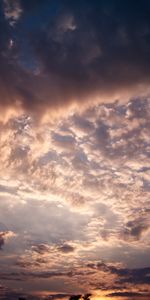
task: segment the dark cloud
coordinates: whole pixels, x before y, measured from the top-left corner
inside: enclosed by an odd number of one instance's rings
[[[14,280],[18,281],[22,281],[30,279],[39,279],[37,278],[44,279],[59,277],[63,277],[64,276],[69,277],[69,273],[57,272],[28,272],[24,271],[26,272],[13,272],[5,273],[1,272],[0,275],[1,280],[13,281]]]
[[[123,277],[125,278],[120,278],[118,281],[118,282],[123,283],[132,282],[130,283],[137,284],[149,284],[150,282],[150,278],[149,274],[150,270],[150,267],[146,267],[148,268],[134,269],[127,269],[119,271],[118,270],[118,275],[120,275],[125,272],[126,274],[127,275]]]
[[[46,253],[50,251],[49,246],[44,244],[39,244],[41,245],[32,246],[32,251],[37,252],[38,254],[42,254],[41,255]]]
[[[121,289],[121,285],[126,283],[139,284],[149,284],[150,282],[150,278],[149,274],[150,270],[150,267],[142,268],[138,268],[134,269],[124,268],[118,267],[112,264],[108,264],[103,262],[100,262],[96,264],[89,264],[86,266],[92,269],[97,269],[106,273],[116,274],[117,276],[116,284],[120,286]]]
[[[149,224],[144,220],[135,220],[127,222],[126,226],[122,234],[122,238],[126,240],[140,240],[141,237],[143,233],[149,229]]]
[[[88,120],[85,119],[78,115],[74,115],[72,119],[73,119],[73,123],[77,129],[78,129],[86,133],[87,133],[91,132],[94,128],[93,123]]]
[[[82,295],[71,295],[70,299],[68,300],[77,300],[81,299]]]
[[[5,240],[10,237],[11,237],[11,236],[13,233],[9,231],[1,231],[0,234],[0,249],[1,251],[5,243]]]
[[[58,247],[58,250],[63,253],[67,254],[68,253],[74,252],[75,248],[74,250],[74,247],[68,244],[63,244],[62,246]]]
[[[86,300],[90,300],[92,295],[93,294],[88,293],[84,295],[79,295],[81,294],[77,295],[71,295],[69,299],[70,300],[77,300],[81,299]]]
[[[70,296],[68,294],[64,294],[58,293],[60,294],[56,294],[50,295],[48,296],[48,300],[49,298],[52,299],[62,299]]]
[[[75,248],[72,246],[66,243],[63,244],[59,246],[52,247],[46,244],[41,244],[33,246],[32,247],[32,251],[33,251],[41,255],[46,254],[52,252],[50,253],[58,252],[56,251],[61,252],[65,254],[69,253],[74,252]],[[43,262],[45,262],[44,259]],[[40,260],[39,263],[41,262]]]
[[[2,250],[2,248],[4,245],[5,241],[4,236],[5,238],[5,234],[6,233],[2,232],[0,234],[0,250]]]
[[[135,290],[138,296],[143,296],[148,297],[149,293],[149,289],[148,286],[150,282],[150,268],[142,268],[136,269],[122,268],[114,264],[100,262],[96,264],[90,263],[88,264],[86,269],[75,270],[66,272],[33,272],[28,271],[22,272],[18,272],[0,273],[1,280],[14,281],[23,280],[21,281],[41,280],[46,279],[53,280],[54,278],[58,279],[62,278],[62,280],[71,278],[77,280],[82,281],[82,283],[86,283],[88,277],[89,286],[91,289],[91,285],[95,289],[100,289],[104,291],[108,291],[109,290],[113,291],[111,296],[124,296],[128,297],[132,296],[136,296]],[[81,298],[85,300],[91,300],[91,294],[87,294],[83,295],[72,295],[69,300],[77,300]],[[93,282],[92,278],[90,279],[91,274],[92,275],[97,278],[95,282]],[[61,298],[59,299],[65,298],[63,293],[59,296],[54,298]],[[107,278],[107,281],[104,282],[102,277]],[[111,277],[114,277],[113,282],[111,281]],[[98,274],[100,270],[100,275]],[[51,298],[53,299],[53,294]],[[136,287],[136,291],[134,288]]]
[[[108,294],[108,297],[130,297],[128,298],[133,297],[141,297],[139,298],[143,297],[142,298],[144,297],[148,299],[149,296],[150,298],[150,294],[146,293],[131,292],[116,292]]]
[[[40,300],[41,298],[41,296],[37,294],[36,296],[31,293],[21,293],[18,288],[18,290],[12,289],[1,285],[0,288],[0,299],[7,300]],[[42,298],[43,300],[64,299],[72,299],[76,300],[81,298],[82,297],[82,295],[76,295],[70,296],[70,294],[54,293],[52,295],[50,291],[48,296],[42,296]],[[83,299],[87,300],[91,300],[90,299],[91,294],[84,294],[83,297]]]
[[[3,231],[0,231],[0,250],[2,250],[4,245],[5,245],[6,240],[10,239],[11,238],[16,236],[17,235],[13,232],[8,230],[6,230],[6,226],[4,224],[0,223],[0,229]]]
[[[20,299],[36,300],[38,298],[34,299],[36,298],[31,296],[30,298],[26,297],[24,293],[21,293],[17,291],[14,289],[9,288],[5,286],[1,285],[0,288],[0,299],[7,300],[18,300],[16,299],[20,300],[18,299],[22,300]]]
[[[38,1],[25,1],[15,1],[13,11],[9,16],[15,21],[20,21],[12,28],[7,20],[3,5],[1,4],[0,24],[1,22],[0,31],[1,40],[0,47],[0,63],[1,67],[0,76],[0,84],[1,94],[0,101],[1,107],[11,106],[27,110],[41,112],[49,107],[54,109],[63,107],[74,101],[80,105],[82,101],[88,100],[93,101],[94,96],[101,96],[101,102],[105,101],[103,96],[112,95],[131,88],[135,89],[139,84],[144,93],[147,93],[144,87],[149,85],[150,77],[149,55],[150,51],[150,22],[149,18],[150,8],[149,2],[145,0],[133,2],[127,0],[123,5],[119,0],[111,1],[66,1],[48,1],[44,2]],[[137,89],[134,94],[138,94]]]

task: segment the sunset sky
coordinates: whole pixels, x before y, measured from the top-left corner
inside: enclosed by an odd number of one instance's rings
[[[74,300],[150,300],[150,294],[150,79],[150,0],[0,0],[0,300],[16,300],[24,298],[28,300],[73,300],[72,295],[80,295]],[[89,293],[89,298],[84,296]]]

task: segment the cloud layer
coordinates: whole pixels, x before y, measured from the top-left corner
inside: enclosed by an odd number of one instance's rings
[[[38,114],[44,113],[50,109],[54,112],[61,110],[72,103],[76,103],[80,106],[84,107],[87,103],[98,101],[102,103],[111,100],[124,98],[128,95],[149,94],[149,78],[150,26],[149,15],[150,7],[148,1],[139,1],[134,4],[127,0],[123,5],[118,1],[90,1],[86,2],[82,1],[46,1],[42,5],[40,1],[31,1],[30,6],[24,1],[19,1],[15,0],[12,6],[9,0],[4,0],[1,5],[1,33],[0,60],[1,68],[0,81],[1,95],[0,102],[1,106],[6,112],[5,117],[23,110]]]
[[[0,4],[0,183],[0,298],[9,300],[24,297],[31,300],[42,299],[98,300],[100,298],[124,300],[137,298],[148,300],[150,293],[149,285],[150,237],[150,109],[149,84],[150,76],[149,56],[150,50],[150,5],[147,0],[132,2],[128,0],[121,4],[119,0],[92,1],[42,0],[2,0]]]
[[[29,116],[24,115],[18,118],[13,118],[7,123],[1,123],[0,166],[0,207],[1,255],[0,261],[2,265],[1,280],[9,286],[18,288],[18,279],[21,284],[23,290],[44,295],[43,284],[47,293],[53,292],[71,294],[92,292],[109,294],[129,297],[129,293],[139,294],[139,297],[148,297],[149,271],[149,239],[150,235],[149,212],[150,165],[149,154],[149,99],[139,98],[122,105],[118,102],[94,106],[80,113],[74,113],[56,123],[50,123],[40,126]],[[33,278],[34,284],[29,284]]]

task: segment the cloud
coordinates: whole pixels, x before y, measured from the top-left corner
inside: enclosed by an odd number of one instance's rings
[[[108,294],[108,297],[128,297],[130,299],[132,297],[138,297],[143,298],[144,296],[144,299],[148,298],[150,295],[149,293],[145,293],[131,292],[116,292]]]
[[[20,19],[22,13],[22,9],[20,3],[20,1],[18,0],[14,0],[13,2],[10,0],[3,0],[4,6],[4,14],[7,21],[8,19],[9,24],[12,26],[14,26],[16,22]]]
[[[97,270],[104,273],[105,274],[109,274],[111,279],[111,276],[111,275],[115,275],[115,277],[112,277],[113,279],[113,286],[114,290],[117,286],[121,287],[118,289],[127,289],[126,293],[127,291],[128,293],[128,288],[133,287],[136,285],[145,285],[145,287],[149,285],[150,279],[149,273],[150,269],[149,267],[143,268],[137,268],[135,269],[118,266],[112,263],[98,262],[97,263],[97,264],[90,263],[86,266],[96,271]],[[109,289],[111,289],[112,288],[110,284]],[[149,287],[148,290],[149,292]]]
[[[143,220],[143,223],[142,220],[135,220],[133,221],[129,221],[126,225],[126,229],[125,227],[123,234],[122,232],[123,237],[126,241],[126,239],[133,240],[131,239],[135,240],[139,240],[142,236],[149,228],[149,224],[147,224],[146,220]]]
[[[99,2],[95,0],[91,2],[85,3],[69,1],[60,2],[50,1],[43,3],[32,1],[29,5],[24,1],[14,1],[12,6],[9,0],[4,0],[4,19],[7,19],[12,25],[20,19],[22,21],[19,24],[22,36],[16,30],[16,39],[13,43],[15,47],[15,51],[8,46],[12,37],[11,32],[6,23],[6,20],[1,19],[1,41],[0,52],[1,78],[0,82],[1,92],[0,105],[5,113],[5,119],[9,118],[13,114],[25,111],[39,116],[42,114],[49,114],[49,110],[55,114],[72,105],[76,104],[81,108],[89,104],[97,102],[103,103],[120,99],[133,95],[137,96],[141,94],[149,94],[149,61],[148,57],[150,48],[149,39],[150,30],[149,11],[150,9],[149,4],[146,0],[133,4],[129,1],[126,1],[123,6],[117,0],[112,3],[110,0]],[[30,33],[26,24],[30,20],[31,26]],[[48,17],[45,18],[45,11],[49,11]],[[21,18],[22,9],[24,13],[23,21]],[[41,15],[40,21],[37,22],[39,15]]]
[[[2,250],[5,243],[5,241],[6,241],[11,238],[16,236],[14,232],[10,231],[1,231],[0,234],[0,250]]]
[[[0,248],[1,250],[4,244],[4,239],[5,233],[1,232],[0,235]]]
[[[59,251],[66,254],[69,253],[74,252],[74,247],[68,244],[65,244],[59,247],[58,248]]]
[[[79,295],[71,295],[71,293],[57,293],[45,292],[45,290],[42,294],[40,291],[31,293],[24,293],[20,291],[18,290],[20,289],[14,289],[6,287],[1,285],[0,288],[0,295],[1,299],[6,300],[40,300],[41,298],[45,300],[54,299],[73,299],[79,299]],[[80,295],[80,298],[83,299],[90,299],[91,294],[86,294],[84,295]]]
[[[82,295],[72,295],[70,298],[70,300],[77,300],[81,299]]]
[[[32,246],[32,251],[36,252],[41,255],[46,253],[50,251],[48,250],[50,250],[48,245],[43,244],[39,244],[41,245]]]
[[[145,298],[149,296],[149,274],[150,268],[143,268],[135,269],[122,267],[114,263],[98,262],[94,264],[90,263],[86,266],[82,264],[82,266],[73,266],[68,271],[67,269],[61,272],[59,271],[37,271],[23,271],[11,272],[7,273],[1,272],[0,275],[2,280],[12,281],[16,281],[21,280],[22,284],[26,282],[33,280],[37,282],[36,289],[36,294],[38,295],[37,287],[41,280],[45,280],[49,286],[60,280],[61,284],[61,287],[63,287],[65,282],[66,291],[68,291],[68,284],[70,288],[73,285],[75,280],[78,285],[78,291],[86,293],[88,290],[93,291],[94,295],[95,291],[101,295],[110,296],[124,296],[129,297],[138,295]],[[85,300],[92,298],[91,294],[86,294],[81,298]],[[57,298],[64,298],[62,296]],[[49,297],[51,294],[49,292]],[[68,295],[69,298],[69,292]]]
[[[149,191],[150,185],[149,162],[149,99],[134,99],[126,104],[116,102],[103,105],[92,106],[86,110],[61,118],[59,122],[45,124],[38,126],[29,115],[12,119],[4,124],[0,123],[0,218],[1,222],[0,229],[2,233],[10,229],[17,234],[17,238],[8,243],[1,255],[2,272],[1,277],[17,287],[19,281],[24,288],[30,288],[31,279],[34,279],[32,289],[43,288],[66,291],[81,293],[94,289],[100,289],[108,293],[117,290],[139,292],[144,289],[148,289],[149,277],[149,270],[145,269],[149,260]],[[7,229],[3,224],[7,222]]]
[[[16,299],[21,300],[38,300],[38,299],[40,300],[40,297],[25,293],[22,292],[14,288],[10,288],[6,286],[1,285],[0,288],[0,298],[4,300],[18,300]]]
[[[51,253],[57,252],[57,251],[62,253],[67,254],[75,251],[74,247],[66,243],[63,244],[59,246],[55,245],[57,246],[52,246],[44,244],[40,244],[35,246],[32,246],[32,251],[36,252],[41,255]]]

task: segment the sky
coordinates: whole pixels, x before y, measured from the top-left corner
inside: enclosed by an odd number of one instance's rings
[[[150,300],[150,131],[150,2],[146,0],[128,1],[110,0],[0,0],[0,299],[5,300],[58,300]]]

